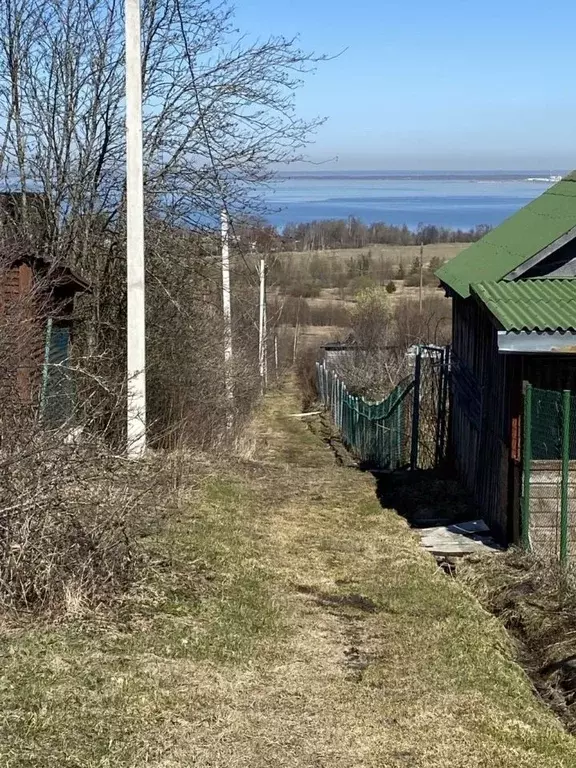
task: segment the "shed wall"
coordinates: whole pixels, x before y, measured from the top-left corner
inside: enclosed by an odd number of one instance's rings
[[[516,383],[515,367],[519,360],[498,354],[496,329],[476,300],[455,297],[453,305],[453,362],[450,440],[452,457],[459,477],[480,508],[484,518],[497,537],[504,541],[514,537],[515,522],[508,513],[511,469],[511,422],[513,399],[510,394]]]
[[[0,356],[1,396],[5,407],[8,402],[28,406],[37,404],[40,390],[42,369],[45,351],[45,317],[46,307],[42,306],[44,300],[36,293],[34,275],[31,266],[25,263],[19,263],[3,270],[0,276]]]

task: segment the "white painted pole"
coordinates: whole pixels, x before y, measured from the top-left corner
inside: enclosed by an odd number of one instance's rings
[[[142,142],[141,46],[140,41],[140,0],[125,0],[126,120],[127,242],[127,365],[128,387],[127,418],[127,454],[135,458],[142,456],[146,449],[146,386],[145,363],[145,286]]]
[[[278,337],[276,333],[274,336],[274,352],[275,372],[275,376],[277,380],[278,378]]]
[[[225,384],[228,407],[227,420],[227,427],[230,431],[233,426],[233,413],[234,397],[232,364],[233,352],[232,341],[231,308],[230,269],[229,246],[229,223],[227,210],[223,210],[221,216],[222,262],[223,317],[224,321],[224,342]]]
[[[420,246],[419,271],[419,313],[421,316],[423,307],[423,275],[424,253],[424,245],[422,242]]]
[[[293,356],[292,361],[293,365],[295,365],[297,353],[298,338],[299,330],[299,320],[300,304],[302,300],[301,295],[298,300],[297,310],[296,323],[294,331],[293,344]]]
[[[260,284],[259,309],[259,372],[262,391],[264,391],[265,385],[265,260],[261,257],[259,270]]]
[[[267,389],[268,385],[268,336],[267,313],[266,279],[266,269],[264,264],[264,309],[263,307],[264,321],[263,346],[264,362],[264,388]]]

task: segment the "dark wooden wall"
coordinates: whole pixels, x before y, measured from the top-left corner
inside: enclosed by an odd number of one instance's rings
[[[482,307],[472,298],[466,299],[455,297],[453,303],[453,362],[450,440],[450,453],[461,481],[479,506],[485,520],[499,539],[505,541],[515,537],[516,522],[513,518],[517,511],[512,510],[511,460],[512,422],[514,412],[519,407],[517,391],[521,385],[521,378],[518,374],[519,358],[498,354],[497,331]]]
[[[5,402],[8,397],[17,399],[20,404],[36,406],[39,401],[45,352],[47,320],[51,315],[59,325],[70,325],[73,306],[73,294],[70,289],[52,285],[43,273],[26,262],[16,262],[0,272],[0,379],[1,399]]]

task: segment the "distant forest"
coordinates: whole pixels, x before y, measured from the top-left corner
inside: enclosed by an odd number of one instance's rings
[[[283,247],[290,250],[301,251],[346,248],[361,248],[371,244],[408,245],[461,242],[462,243],[473,242],[484,236],[491,228],[486,225],[480,225],[470,230],[453,229],[431,225],[421,225],[415,230],[411,230],[406,226],[392,226],[381,221],[367,226],[359,218],[352,217],[345,219],[318,220],[306,223],[285,225],[282,232]]]

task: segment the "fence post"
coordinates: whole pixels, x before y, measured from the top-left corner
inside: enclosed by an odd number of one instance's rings
[[[532,385],[525,381],[524,388],[523,438],[522,465],[523,465],[522,480],[522,529],[521,533],[522,545],[525,550],[530,550],[530,537],[529,533],[530,517],[530,489],[532,458]]]
[[[419,433],[420,401],[421,367],[421,357],[422,351],[420,346],[418,350],[415,363],[414,390],[413,416],[412,423],[411,447],[410,468],[413,470],[417,469],[418,463]]]
[[[404,404],[403,393],[401,393],[396,409],[396,459],[397,463],[395,469],[399,469],[402,464],[402,448],[404,420]]]
[[[438,413],[436,437],[436,451],[435,462],[438,467],[444,458],[445,446],[446,419],[448,386],[450,348],[447,346],[442,349],[441,357],[438,406]]]
[[[563,565],[566,564],[568,556],[568,496],[569,476],[570,442],[571,394],[570,390],[563,390],[562,407],[563,424],[562,439],[562,475],[561,498],[560,533],[560,560]]]

